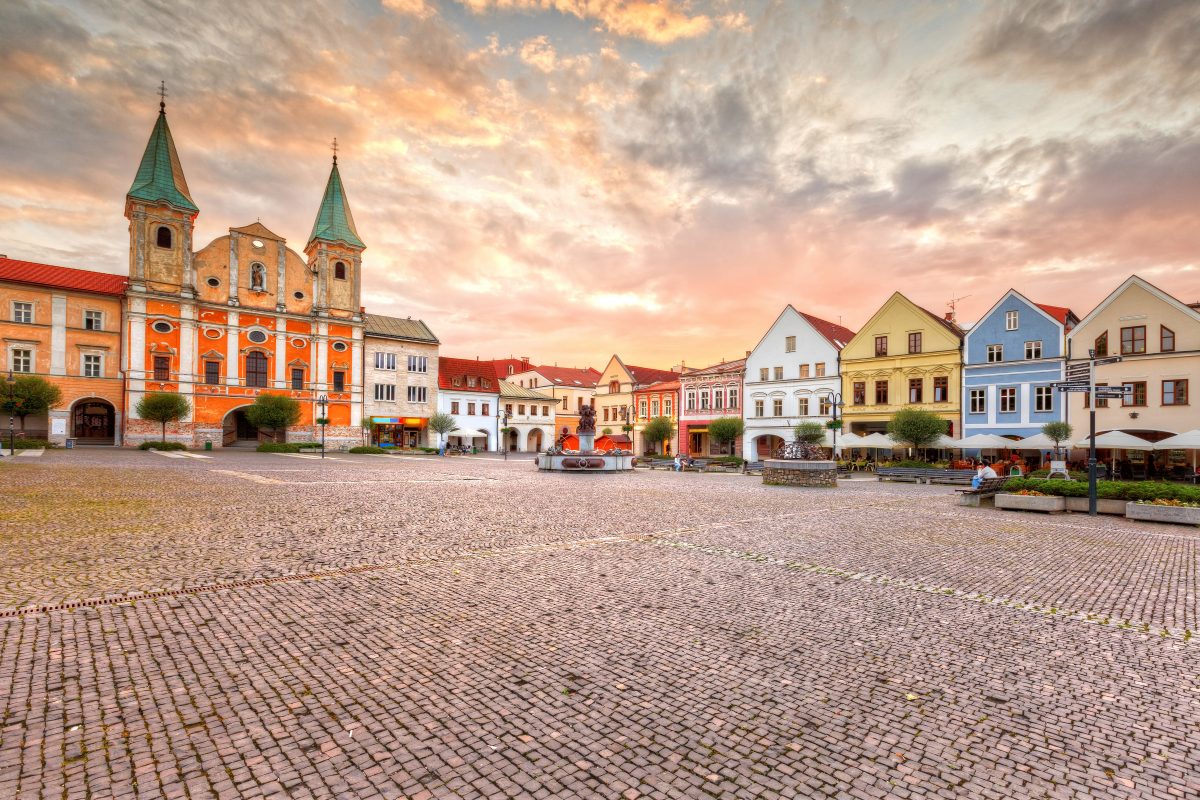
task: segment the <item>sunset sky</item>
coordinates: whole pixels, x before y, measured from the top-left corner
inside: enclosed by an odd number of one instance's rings
[[[194,199],[199,207],[197,249],[232,227],[260,220],[301,251],[316,212],[336,135],[345,187],[364,242],[364,304],[373,312],[424,318],[443,341],[443,355],[530,356],[537,362],[602,368],[613,351],[635,364],[701,366],[752,349],[785,303],[856,329],[896,289],[939,314],[958,296],[960,321],[972,321],[1012,286],[1039,302],[1069,305],[1082,316],[1132,271],[1188,302],[1200,299],[1200,3],[1190,0],[1117,0],[1089,2],[846,2],[695,0],[362,0],[358,2],[2,2],[0,10],[0,254],[116,273],[128,269],[124,198],[158,110],[157,83],[166,80],[168,117]]]

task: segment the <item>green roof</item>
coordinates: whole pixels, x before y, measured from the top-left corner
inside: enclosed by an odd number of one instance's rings
[[[128,197],[149,202],[163,202],[178,208],[198,213],[199,209],[192,200],[167,122],[165,112],[161,110],[153,129],[132,185],[128,193]]]
[[[332,242],[342,242],[365,250],[366,246],[358,236],[342,183],[335,158],[313,229],[308,241],[310,245],[314,240],[322,240]]]

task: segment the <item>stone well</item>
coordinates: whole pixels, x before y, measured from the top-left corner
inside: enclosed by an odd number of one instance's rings
[[[787,459],[771,459],[763,461],[763,484],[768,485],[837,488],[836,462],[829,460],[819,460],[811,461]]]

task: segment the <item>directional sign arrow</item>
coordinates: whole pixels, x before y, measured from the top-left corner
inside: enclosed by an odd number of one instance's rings
[[[1061,384],[1056,386],[1056,389],[1061,392],[1086,392],[1090,391],[1090,386],[1086,385],[1067,385]]]
[[[1113,356],[1105,358],[1095,359],[1092,363],[1095,365],[1102,365],[1121,362],[1124,358],[1121,356]]]

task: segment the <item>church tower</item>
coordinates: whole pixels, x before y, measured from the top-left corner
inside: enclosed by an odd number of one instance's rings
[[[309,267],[314,275],[314,310],[318,315],[360,320],[361,270],[361,254],[366,246],[358,235],[339,172],[335,145],[332,167],[316,219],[305,250]]]
[[[126,199],[125,216],[129,220],[130,254],[129,276],[132,290],[195,297],[192,257],[192,236],[194,221],[199,211],[191,197],[165,115],[165,90],[161,90],[160,111]]]

